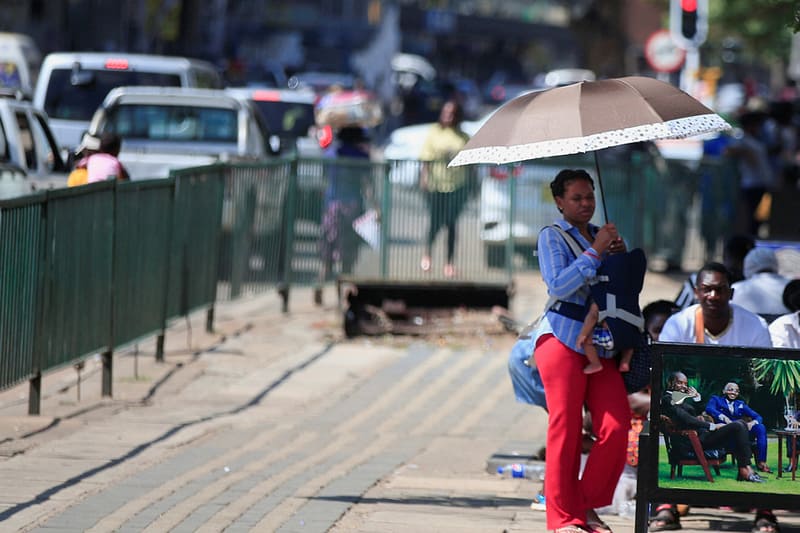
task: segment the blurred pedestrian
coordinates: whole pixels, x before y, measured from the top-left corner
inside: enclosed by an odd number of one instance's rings
[[[774,250],[766,247],[756,247],[748,252],[744,260],[744,271],[745,279],[732,284],[733,295],[731,301],[754,313],[761,315],[769,322],[778,316],[788,313],[789,309],[783,304],[783,297],[784,289],[790,280],[778,273],[778,261]]]
[[[91,183],[108,180],[114,180],[127,181],[129,177],[128,173],[118,158],[121,147],[122,140],[116,133],[106,132],[99,137],[99,148],[97,152],[89,156],[87,161],[88,183]]]
[[[362,126],[347,126],[340,129],[336,135],[336,141],[325,152],[325,156],[332,159],[326,166],[327,185],[324,197],[324,205],[322,217],[322,234],[320,248],[322,263],[319,275],[320,284],[328,281],[333,271],[334,263],[338,261],[340,274],[351,274],[357,257],[360,240],[353,226],[353,222],[364,210],[364,196],[368,193],[370,173],[369,161],[370,155],[370,138]]]
[[[432,248],[434,240],[441,229],[445,228],[447,232],[446,251],[446,262],[443,268],[443,274],[447,277],[452,277],[456,274],[454,263],[457,223],[460,214],[468,198],[468,176],[470,171],[467,167],[447,168],[449,162],[464,146],[470,137],[460,129],[463,113],[461,105],[455,100],[448,100],[441,108],[438,122],[432,126],[425,140],[420,157],[422,164],[419,179],[420,188],[427,193],[429,208],[429,224],[424,253],[419,265],[424,272],[432,271]]]
[[[68,176],[67,182],[67,186],[70,187],[81,185],[88,183],[88,171],[87,167],[89,156],[96,153],[100,150],[100,139],[97,137],[85,132],[82,137],[81,141],[75,152],[76,161],[73,169]]]
[[[753,112],[744,112],[739,119],[742,131],[741,136],[735,139],[725,150],[725,154],[735,158],[738,162],[740,198],[744,226],[743,229],[757,238],[761,223],[756,215],[756,211],[765,193],[775,185],[772,167],[770,166],[767,147],[760,137],[766,116],[763,112]]]

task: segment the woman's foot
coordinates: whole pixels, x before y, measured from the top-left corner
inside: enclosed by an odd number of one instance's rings
[[[752,533],[779,533],[780,531],[775,515],[770,510],[758,510],[756,513],[753,527],[751,530]]]
[[[681,529],[679,514],[675,506],[671,504],[661,504],[656,509],[656,514],[650,519],[648,527],[648,532],[668,531]]]
[[[455,275],[455,267],[451,263],[447,263],[444,267],[443,272],[445,277],[450,278],[454,277]]]
[[[431,260],[430,256],[426,255],[422,257],[420,262],[420,266],[423,272],[430,272],[431,268]]]
[[[586,519],[588,528],[591,533],[613,533],[612,529],[600,518],[595,510],[591,509],[587,513],[587,517]]]
[[[765,461],[759,461],[757,465],[757,470],[761,472],[767,473],[771,473],[771,469]]]

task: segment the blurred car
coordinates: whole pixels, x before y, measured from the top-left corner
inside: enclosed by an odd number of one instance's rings
[[[14,90],[20,90],[27,98],[31,98],[42,61],[42,56],[38,47],[33,39],[28,35],[17,33],[0,32],[0,88],[6,88]]]
[[[30,101],[22,98],[20,93],[15,89],[4,89],[0,94],[0,161],[18,168],[31,181],[36,181],[38,186],[64,186],[66,182],[66,174],[67,168],[59,153],[59,148],[50,127],[47,115],[34,107]]]
[[[29,179],[24,170],[17,166],[9,163],[0,162],[0,200],[13,198],[33,193],[35,189],[31,180]]]
[[[119,158],[133,179],[168,177],[171,169],[206,165],[217,161],[240,160],[264,160],[275,153],[269,144],[269,130],[260,116],[246,100],[236,98],[222,90],[169,87],[117,87],[108,94],[92,118],[89,132],[97,137],[106,132],[116,133],[123,139]]]
[[[244,87],[227,88],[226,92],[238,98],[249,100],[261,115],[271,134],[277,136],[280,140],[279,153],[290,155],[296,154],[300,157],[313,158],[322,157],[322,149],[318,141],[317,134],[318,129],[315,123],[314,109],[317,98],[316,94],[309,89],[275,89]]]
[[[34,105],[45,111],[50,118],[52,128],[60,147],[70,152],[77,147],[84,132],[88,129],[91,118],[111,89],[121,86],[157,86],[219,88],[223,86],[222,78],[216,68],[208,62],[182,57],[116,53],[60,52],[47,55],[42,63],[33,98]]]

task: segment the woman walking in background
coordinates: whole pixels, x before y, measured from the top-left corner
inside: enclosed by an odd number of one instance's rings
[[[420,189],[427,191],[430,214],[429,228],[424,253],[420,265],[423,272],[429,272],[432,267],[431,259],[433,243],[438,233],[444,226],[447,230],[447,253],[443,273],[447,278],[455,275],[454,259],[456,239],[456,226],[458,218],[468,196],[466,167],[446,168],[449,162],[464,146],[470,137],[459,128],[463,117],[462,106],[455,100],[448,100],[441,109],[438,122],[432,126],[423,146],[420,158],[423,162],[420,175]]]

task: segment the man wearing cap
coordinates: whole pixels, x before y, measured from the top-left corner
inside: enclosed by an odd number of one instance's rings
[[[743,267],[745,279],[732,284],[733,292],[731,302],[759,315],[766,315],[771,318],[788,313],[789,309],[783,304],[783,291],[790,279],[778,274],[778,261],[773,249],[762,247],[755,247],[747,253],[744,260]]]
[[[79,145],[76,149],[75,155],[78,159],[74,168],[68,176],[67,185],[69,187],[81,185],[88,183],[88,160],[91,155],[97,153],[100,149],[100,139],[86,132],[83,136]]]

